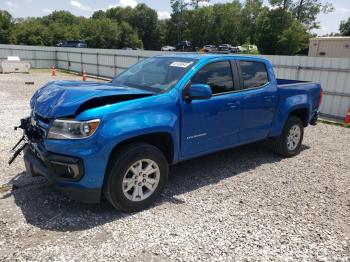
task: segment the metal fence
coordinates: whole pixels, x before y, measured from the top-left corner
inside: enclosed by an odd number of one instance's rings
[[[18,56],[23,60],[31,62],[33,68],[49,68],[54,65],[57,68],[80,72],[85,69],[87,74],[110,78],[116,75],[141,59],[155,55],[164,54],[164,52],[156,51],[129,50],[91,49],[30,46],[6,45],[0,45],[0,59],[5,59],[9,56],[14,55]],[[350,59],[346,58],[331,58],[315,57],[293,56],[260,56],[270,60],[274,66],[277,77],[281,78],[320,82],[324,92],[324,99],[320,109],[321,114],[327,117],[338,119],[343,119],[350,105]]]

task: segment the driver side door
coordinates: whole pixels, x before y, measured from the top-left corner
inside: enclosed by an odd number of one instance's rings
[[[181,103],[181,112],[182,116],[181,123],[181,154],[183,158],[190,158],[202,154],[230,147],[239,143],[239,136],[238,134],[240,127],[242,115],[241,108],[241,94],[235,91],[239,89],[239,79],[234,79],[234,75],[237,75],[237,69],[235,61],[225,60],[210,63],[205,65],[196,72],[184,90],[187,90],[191,84],[208,84],[212,90],[212,97],[206,100],[197,100],[187,101],[183,100]]]

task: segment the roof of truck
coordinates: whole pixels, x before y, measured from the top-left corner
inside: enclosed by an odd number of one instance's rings
[[[265,62],[269,60],[259,57],[255,56],[243,55],[221,54],[217,54],[199,53],[172,53],[174,54],[169,54],[161,55],[159,56],[172,57],[176,57],[183,58],[194,59],[202,61],[210,59],[225,57],[230,58],[235,57],[233,58],[242,59],[253,59],[259,61],[263,61]]]

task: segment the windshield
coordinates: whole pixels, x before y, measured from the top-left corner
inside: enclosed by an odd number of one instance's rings
[[[195,59],[182,58],[172,57],[153,57],[144,60],[131,67],[125,71],[114,78],[112,82],[117,85],[121,85],[143,89],[158,92],[164,92],[174,87],[184,74],[193,66],[196,61]]]

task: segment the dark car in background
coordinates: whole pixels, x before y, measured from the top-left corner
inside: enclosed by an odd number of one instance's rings
[[[229,51],[232,53],[240,53],[241,51],[238,47],[234,47]]]
[[[219,46],[218,47],[218,51],[226,51],[231,52],[234,48],[232,45],[228,44],[223,44]]]
[[[190,41],[186,40],[182,41],[180,41],[176,46],[176,51],[181,51],[188,52],[193,51],[192,45]]]
[[[87,48],[87,45],[85,41],[83,40],[69,40],[61,42],[56,46],[61,47],[65,47],[82,48]]]

